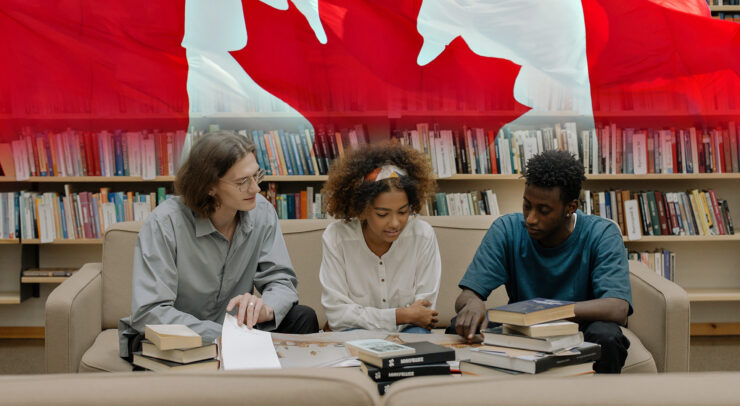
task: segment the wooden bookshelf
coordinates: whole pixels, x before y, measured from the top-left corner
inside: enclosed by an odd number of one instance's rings
[[[740,288],[705,288],[701,289],[697,288],[687,288],[686,290],[689,296],[690,302],[740,302]]]
[[[328,175],[269,175],[264,178],[263,182],[323,182],[328,179]]]
[[[20,244],[29,245],[52,245],[50,244],[59,245],[101,245],[103,241],[102,237],[101,239],[56,239],[52,242],[48,243],[41,243],[40,239],[23,239]]]
[[[58,284],[66,281],[70,277],[40,277],[42,276],[25,277],[25,276],[21,278],[21,283],[39,283]]]
[[[0,239],[0,245],[15,245],[19,244],[19,239],[15,238],[17,239]]]
[[[707,173],[685,174],[678,173],[676,174],[648,174],[644,175],[624,174],[593,174],[587,175],[587,180],[627,180],[631,181],[646,180],[729,180],[736,180],[740,179],[740,173]]]
[[[45,183],[97,183],[124,182],[170,182],[174,181],[174,176],[158,176],[153,179],[143,179],[142,177],[134,176],[70,176],[66,177],[58,176],[49,177],[39,176],[29,177],[28,182]]]
[[[723,5],[721,6],[716,5],[712,6],[708,6],[712,12],[740,12],[740,5]]]
[[[644,236],[638,240],[629,240],[627,236],[623,237],[625,242],[634,243],[638,243],[642,242],[646,243],[663,242],[708,242],[731,241],[740,241],[740,237],[739,233],[734,235],[700,235],[678,236],[674,235],[666,236]]]
[[[16,178],[15,177],[5,176],[0,176],[0,182],[15,182],[16,180]]]
[[[0,291],[0,305],[5,304],[20,304],[21,302],[21,297],[20,292],[16,292]]]

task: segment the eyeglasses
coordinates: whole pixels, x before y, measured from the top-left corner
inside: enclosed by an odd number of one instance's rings
[[[266,174],[265,170],[261,169],[258,172],[251,176],[246,176],[242,181],[238,182],[231,182],[220,180],[223,182],[231,184],[237,187],[239,191],[243,192],[247,191],[250,185],[250,181],[253,181],[257,186],[263,180]]]

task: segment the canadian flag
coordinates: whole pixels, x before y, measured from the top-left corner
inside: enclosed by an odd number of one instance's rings
[[[235,125],[250,128],[252,116],[263,127],[280,128],[290,125],[352,125],[381,118],[411,124],[424,121],[497,127],[565,114],[579,117],[586,125],[614,122],[621,126],[713,125],[740,119],[740,24],[712,19],[704,0],[562,0],[554,3],[531,0],[363,0],[280,0],[92,1],[7,0],[0,3],[0,141],[15,138],[20,128],[97,130],[108,129],[184,129],[193,124],[243,116]]]

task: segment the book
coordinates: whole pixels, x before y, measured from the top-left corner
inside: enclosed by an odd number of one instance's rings
[[[404,345],[414,348],[416,352],[414,354],[395,356],[384,358],[375,357],[362,352],[358,354],[358,359],[371,365],[384,369],[395,368],[403,366],[423,364],[438,363],[455,360],[455,350],[450,348],[424,341],[425,342],[408,343]]]
[[[459,364],[459,369],[462,374],[480,376],[500,376],[504,377],[511,376],[590,376],[593,372],[593,364],[588,362],[559,367],[555,367],[537,374],[529,374],[519,371],[517,371],[485,365],[463,360]]]
[[[354,340],[345,342],[344,344],[349,350],[353,350],[360,354],[366,354],[374,357],[383,358],[413,354],[417,351],[413,348],[399,343],[381,339],[362,339],[360,340]]]
[[[48,268],[44,269],[27,269],[22,271],[22,276],[29,277],[67,277],[71,276],[76,270],[69,269],[63,268]]]
[[[160,325],[146,325],[145,332],[145,338],[154,344],[159,350],[186,349],[198,347],[203,345],[201,337],[187,326],[179,324],[164,324]]]
[[[392,381],[410,377],[440,375],[450,375],[450,366],[447,362],[437,363],[404,366],[397,368],[385,369],[363,363],[361,363],[360,369],[372,379],[377,382],[382,381]]]
[[[544,337],[530,337],[514,331],[510,332],[505,331],[501,325],[497,327],[483,330],[484,344],[489,345],[500,346],[552,353],[577,346],[584,342],[582,333],[578,330],[575,334]]]
[[[219,366],[219,361],[216,359],[207,359],[190,363],[181,363],[160,359],[144,356],[141,351],[133,352],[133,364],[146,369],[157,372],[159,371],[180,370],[218,370]]]
[[[189,349],[183,349],[161,350],[156,347],[151,341],[143,340],[141,353],[145,356],[181,363],[190,363],[207,359],[215,358],[217,355],[217,351],[216,344],[209,344]]]
[[[486,365],[532,374],[540,373],[556,367],[586,363],[590,363],[599,359],[601,354],[601,347],[597,344],[585,342],[581,345],[568,350],[553,354],[528,350],[486,345],[470,350],[470,361],[479,364]]]
[[[556,320],[574,317],[574,302],[550,299],[536,298],[493,308],[487,311],[488,321],[525,326]]]

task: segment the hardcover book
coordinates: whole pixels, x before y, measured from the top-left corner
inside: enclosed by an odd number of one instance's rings
[[[574,317],[574,302],[551,299],[535,298],[489,309],[487,313],[489,322],[494,322],[526,326],[556,320]]]
[[[150,341],[144,339],[141,343],[142,347],[141,353],[145,356],[181,363],[190,363],[207,359],[215,358],[217,355],[217,351],[216,344],[210,344],[189,349],[160,350]]]
[[[531,337],[546,337],[553,336],[570,335],[578,333],[579,327],[577,323],[563,320],[555,321],[536,324],[529,326],[521,326],[506,324],[502,325],[503,331],[505,333],[510,333],[514,332]]]
[[[216,359],[209,359],[188,363],[181,363],[154,358],[145,356],[140,352],[133,352],[133,364],[152,371],[187,370],[218,370],[219,366],[219,361]]]
[[[587,363],[591,363],[599,359],[601,355],[601,347],[597,344],[586,342],[581,345],[572,349],[553,354],[527,350],[485,345],[471,350],[471,362],[479,364],[486,365],[532,374],[540,373],[556,367]]]
[[[483,330],[484,340],[484,344],[489,345],[510,347],[550,353],[557,352],[583,344],[583,335],[580,331],[570,335],[566,335],[546,337],[529,337],[515,332],[511,333],[504,333],[502,326],[490,329]]]
[[[381,339],[364,339],[360,340],[345,341],[344,346],[351,350],[354,350],[360,354],[366,354],[374,357],[383,358],[413,354],[417,351],[413,348],[405,345],[390,341]]]
[[[145,338],[154,344],[159,350],[186,349],[198,347],[202,346],[202,340],[200,336],[187,326],[178,324],[172,324],[170,325],[146,325],[145,334]]]
[[[447,362],[439,363],[412,365],[404,366],[397,368],[384,369],[364,363],[361,364],[360,368],[365,373],[373,380],[377,382],[382,381],[388,381],[397,380],[410,377],[440,375],[450,375],[450,366]]]
[[[522,376],[535,376],[535,375],[517,371],[485,365],[463,360],[459,365],[459,369],[462,374],[478,376],[499,376],[503,377]],[[593,364],[588,362],[584,363],[552,368],[537,374],[536,376],[589,376],[593,374]]]
[[[428,342],[418,342],[416,343],[407,343],[406,345],[415,349],[414,354],[381,358],[369,355],[365,353],[359,353],[358,358],[364,362],[377,367],[385,369],[396,368],[404,366],[424,364],[438,363],[455,360],[455,350],[450,348]]]

